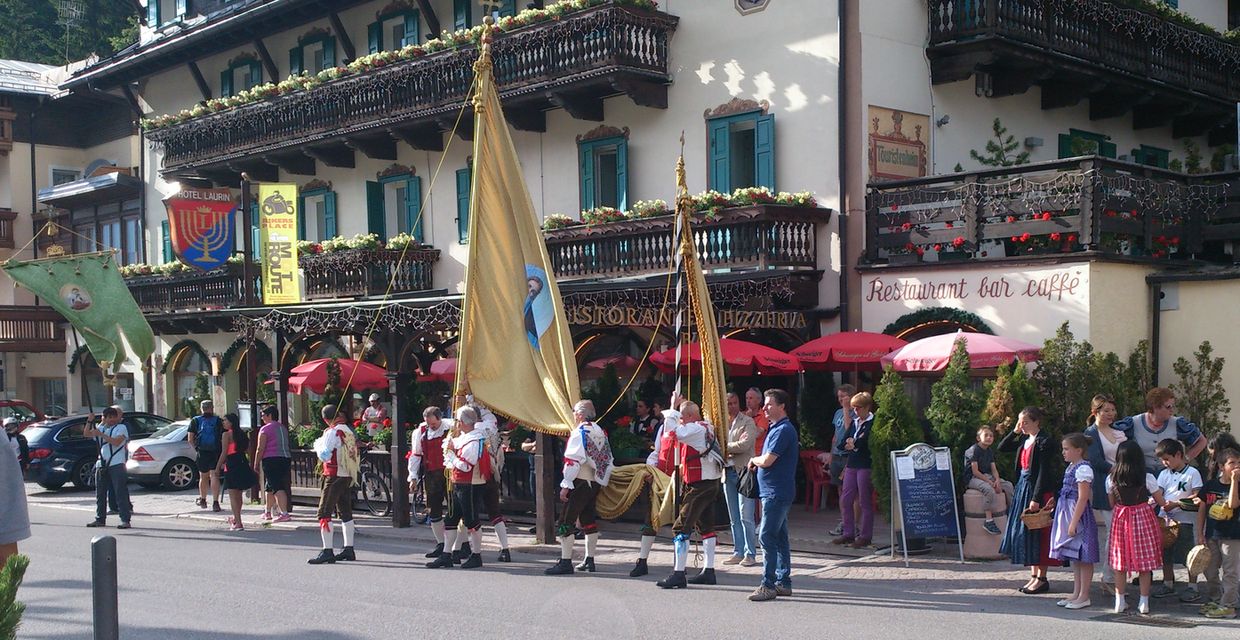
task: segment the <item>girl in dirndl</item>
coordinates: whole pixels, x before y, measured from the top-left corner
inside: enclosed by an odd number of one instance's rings
[[[1073,433],[1063,438],[1061,446],[1064,459],[1068,466],[1064,474],[1063,483],[1055,508],[1054,519],[1051,531],[1051,557],[1060,560],[1070,560],[1074,570],[1074,589],[1072,597],[1058,601],[1056,605],[1071,609],[1082,609],[1090,606],[1089,591],[1095,565],[1099,558],[1097,526],[1090,505],[1094,474],[1089,462],[1085,460],[1091,441],[1081,433]]]
[[[1009,513],[1007,525],[999,551],[1010,558],[1011,563],[1030,567],[1031,574],[1027,583],[1018,589],[1023,594],[1039,594],[1049,591],[1047,572],[1049,566],[1062,563],[1049,557],[1050,545],[1050,529],[1029,529],[1020,517],[1026,509],[1035,512],[1052,505],[1054,487],[1053,465],[1055,458],[1052,436],[1041,428],[1043,413],[1039,407],[1026,407],[1020,414],[1015,428],[1004,436],[996,448],[1001,452],[1019,452],[1017,463],[1019,475]]]
[[[1116,463],[1106,481],[1107,494],[1113,509],[1109,543],[1109,558],[1115,577],[1115,613],[1122,613],[1128,608],[1125,592],[1129,572],[1138,573],[1140,593],[1138,613],[1148,614],[1153,571],[1162,567],[1162,537],[1158,520],[1150,503],[1151,497],[1161,508],[1166,506],[1161,489],[1153,476],[1146,471],[1144,454],[1139,444],[1130,440],[1119,444]]]

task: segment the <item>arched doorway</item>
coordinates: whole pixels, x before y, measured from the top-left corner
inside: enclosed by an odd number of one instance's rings
[[[167,382],[168,397],[166,405],[171,418],[187,418],[197,414],[201,400],[211,398],[210,382],[211,366],[207,354],[196,341],[186,340],[173,345],[165,362],[165,371],[168,375]]]
[[[994,335],[994,330],[980,317],[973,313],[960,309],[940,307],[922,309],[902,316],[887,326],[882,332],[911,342],[924,338],[960,331],[989,334]]]

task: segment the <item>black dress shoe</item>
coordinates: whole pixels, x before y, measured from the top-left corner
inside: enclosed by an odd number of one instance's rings
[[[452,558],[454,562],[458,563],[468,558],[472,553],[470,542],[464,542],[458,550],[452,552]]]
[[[356,557],[354,549],[352,546],[347,546],[339,553],[334,555],[334,559],[336,562],[349,561],[356,561]]]
[[[687,580],[687,584],[700,585],[717,585],[715,570],[712,568],[707,568],[695,576]]]
[[[336,562],[336,558],[335,555],[331,549],[322,549],[317,556],[308,560],[308,564],[316,565],[323,564],[332,564]]]
[[[438,543],[432,552],[426,553],[424,557],[429,558],[437,558],[443,553],[444,547],[444,543]]]
[[[447,552],[442,552],[434,561],[425,564],[425,566],[432,569],[439,568],[446,568],[454,565],[451,554]]]
[[[483,565],[480,553],[473,553],[461,564],[460,569],[470,569],[480,567]]]
[[[544,575],[565,575],[574,573],[574,568],[570,560],[565,559],[561,559],[553,565],[544,570]]]
[[[648,566],[648,561],[645,559],[638,559],[634,568],[630,572],[630,577],[639,577],[647,575],[649,573]]]
[[[674,571],[668,577],[656,583],[658,587],[665,589],[676,589],[687,588],[687,581],[684,571]]]
[[[510,550],[505,548],[506,549],[502,549],[497,559],[498,562],[504,563],[508,563],[512,562]]]
[[[590,573],[596,572],[595,562],[593,557],[586,557],[581,564],[577,565],[576,569],[579,571],[592,572]]]

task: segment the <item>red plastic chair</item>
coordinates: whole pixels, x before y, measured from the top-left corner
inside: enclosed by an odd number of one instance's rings
[[[810,450],[799,453],[806,473],[807,482],[806,489],[806,503],[804,508],[808,511],[817,512],[820,508],[823,487],[827,487],[829,493],[831,486],[829,476],[822,462],[817,459],[817,455],[822,452]]]

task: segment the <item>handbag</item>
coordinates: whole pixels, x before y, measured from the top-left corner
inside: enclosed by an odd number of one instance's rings
[[[756,471],[752,471],[747,466],[737,470],[737,488],[738,494],[746,498],[755,499],[759,498],[759,490],[756,475]]]

